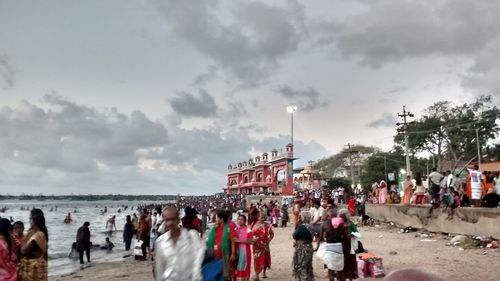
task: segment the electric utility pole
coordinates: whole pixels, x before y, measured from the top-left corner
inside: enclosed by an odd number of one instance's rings
[[[356,153],[350,149],[354,146],[349,143],[348,144],[344,146],[347,147],[347,152],[349,156],[349,160],[350,172],[352,184],[354,187],[355,183],[354,178],[353,161],[352,158],[352,153]]]
[[[403,107],[403,112],[402,114],[398,113],[398,117],[401,118],[403,122],[401,123],[398,122],[396,125],[398,126],[402,126],[402,130],[404,135],[405,146],[406,162],[406,167],[407,175],[412,175],[410,163],[409,152],[409,148],[408,129],[407,125],[415,122],[407,122],[407,117],[414,117],[414,114],[413,114],[408,111],[406,111],[406,107],[404,105]]]

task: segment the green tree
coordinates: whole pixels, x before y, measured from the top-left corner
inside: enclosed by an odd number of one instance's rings
[[[388,173],[394,173],[396,180],[399,173],[400,169],[405,166],[405,161],[404,156],[400,148],[396,148],[391,152],[381,152],[375,153],[370,156],[365,163],[363,167],[363,172],[361,178],[361,182],[363,189],[370,190],[373,182],[377,181],[381,178],[386,179]]]
[[[355,182],[359,182],[359,173],[362,169],[364,163],[367,157],[373,153],[380,150],[378,148],[374,147],[359,145],[355,145],[350,148],[351,149],[345,148],[342,151],[327,158],[321,159],[315,164],[316,169],[320,170],[325,178],[334,178],[348,176],[346,177],[350,178],[350,164],[349,157],[352,157],[353,170],[355,175]]]
[[[498,134],[499,125],[495,122],[499,119],[500,110],[492,104],[491,96],[481,96],[475,102],[456,105],[449,101],[441,101],[437,102],[425,109],[421,118],[414,122],[408,124],[409,147],[413,155],[417,153],[426,152],[436,159],[438,168],[440,168],[443,160],[451,161],[455,165],[462,160],[468,160],[476,156],[476,139],[475,129],[478,129],[481,151],[485,151],[488,147],[488,141],[495,138]],[[400,147],[404,146],[404,133],[399,130],[395,137],[395,143]]]
[[[331,189],[339,187],[350,188],[351,184],[351,180],[347,178],[343,177],[333,177],[335,178],[327,179],[327,187],[330,191]]]

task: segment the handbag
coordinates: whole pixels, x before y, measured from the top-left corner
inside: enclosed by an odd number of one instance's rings
[[[224,264],[222,259],[212,259],[204,262],[202,266],[202,270],[203,280],[206,281],[222,281],[224,280],[223,273],[223,268]]]
[[[142,247],[143,241],[140,240],[136,240],[133,252],[134,256],[141,256],[143,255],[142,251]]]

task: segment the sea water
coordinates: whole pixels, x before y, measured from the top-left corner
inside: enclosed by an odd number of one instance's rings
[[[44,213],[49,234],[49,248],[48,252],[49,262],[49,276],[65,274],[79,270],[80,266],[77,254],[75,258],[69,258],[68,255],[71,250],[72,243],[76,241],[76,235],[78,228],[82,226],[85,221],[90,222],[91,243],[103,245],[107,236],[106,231],[106,222],[111,216],[116,216],[115,222],[118,230],[113,233],[109,240],[116,246],[111,252],[99,249],[91,249],[91,263],[118,261],[131,254],[134,246],[134,238],[130,252],[125,250],[122,236],[127,215],[132,215],[135,211],[138,215],[137,206],[150,203],[163,204],[168,202],[120,201],[23,201],[11,200],[9,201],[0,201],[0,209],[6,206],[7,210],[3,213],[0,213],[1,217],[23,222],[25,227],[25,235],[30,226],[29,222],[30,210],[34,208],[38,208],[42,209]],[[69,224],[64,224],[64,217],[71,212],[72,222]],[[103,213],[104,207],[107,207],[107,213]],[[128,206],[127,210],[124,210],[124,206]],[[86,256],[83,261],[86,262]],[[117,211],[121,209],[120,213]]]

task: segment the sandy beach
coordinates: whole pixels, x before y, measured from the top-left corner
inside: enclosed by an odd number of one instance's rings
[[[447,280],[461,280],[465,281],[476,280],[496,280],[500,274],[500,254],[500,250],[480,249],[460,250],[459,247],[445,246],[452,237],[436,234],[429,238],[421,238],[417,232],[405,233],[399,233],[400,229],[385,224],[378,227],[361,227],[359,231],[363,234],[362,242],[367,250],[380,256],[384,259],[384,265],[386,272],[402,268],[418,268],[438,274]],[[108,281],[139,280],[145,281],[154,279],[152,275],[150,262],[140,262],[129,258],[122,262],[95,264],[89,267],[71,274],[50,277],[49,280],[60,281],[78,280],[91,281],[104,280]],[[277,280],[281,281],[292,280],[291,267],[293,251],[291,234],[294,227],[275,228],[275,238],[271,243],[272,261],[272,268],[268,272],[269,280]],[[314,257],[314,267],[316,280],[327,280],[323,267],[318,258]]]

